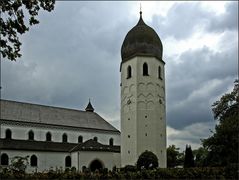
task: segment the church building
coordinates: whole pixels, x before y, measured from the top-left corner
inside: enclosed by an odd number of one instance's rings
[[[27,169],[28,172],[49,170],[51,168],[69,168],[74,167],[78,170],[82,170],[84,166],[94,170],[97,168],[106,168],[111,169],[115,166],[120,168],[120,132],[95,112],[90,102],[84,111],[79,110],[54,107],[32,104],[5,100],[1,100],[1,115],[0,130],[1,138],[0,142],[1,164],[2,166],[6,166],[10,164],[11,160],[14,156],[20,156],[22,157],[29,156],[29,166]]]
[[[165,62],[162,60],[163,50],[162,42],[156,32],[143,21],[141,11],[138,23],[127,34],[123,42],[121,49],[121,57],[122,59],[120,67],[121,79],[121,132],[96,113],[90,101],[84,110],[72,109],[34,104],[1,99],[0,104],[0,167],[8,167],[15,156],[29,157],[29,165],[27,168],[27,172],[43,171],[58,168],[64,169],[74,167],[79,171],[86,167],[92,170],[103,168],[123,167],[126,165],[135,165],[140,154],[146,150],[151,151],[158,157],[159,163],[159,167],[166,168],[166,134],[165,91],[165,73],[164,68]]]

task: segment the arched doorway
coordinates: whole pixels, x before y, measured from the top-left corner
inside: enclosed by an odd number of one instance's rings
[[[97,168],[99,170],[103,168],[103,164],[98,160],[95,160],[91,162],[89,167],[92,172],[94,172]]]

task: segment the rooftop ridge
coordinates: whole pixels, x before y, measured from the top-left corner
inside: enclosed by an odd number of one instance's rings
[[[2,99],[0,99],[0,101],[5,101],[12,102],[20,104],[24,104],[37,106],[46,107],[53,108],[62,109],[74,111],[87,112],[83,110],[76,109],[72,108],[74,109],[68,108],[57,106],[53,106],[42,104],[33,103],[29,102],[18,101],[14,100]]]
[[[114,126],[98,114],[94,112],[85,111],[60,107],[30,103],[26,102],[21,102],[10,100],[0,99],[0,103],[2,107],[1,110],[1,119],[16,121],[26,122],[28,121],[32,123],[50,124],[55,125],[60,123],[62,126],[75,127],[80,128],[78,127],[86,128],[103,130],[118,131]],[[32,116],[33,120],[26,117],[26,113],[20,113],[23,112],[33,112]],[[11,108],[18,109],[14,114],[11,114]]]

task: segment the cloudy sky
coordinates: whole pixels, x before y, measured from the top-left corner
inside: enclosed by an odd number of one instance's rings
[[[130,29],[136,24],[139,18],[139,12],[140,2],[135,1],[127,2],[67,2],[57,1],[53,12],[39,12],[40,24],[33,27],[25,35],[21,36],[22,44],[22,57],[16,62],[11,62],[5,59],[1,60],[1,97],[5,99],[78,109],[84,109],[90,99],[97,113],[120,129],[120,74],[119,69],[121,60],[120,49],[125,36]],[[173,1],[163,2],[142,2],[143,19],[147,24],[155,29],[162,41],[164,47],[163,58],[166,63],[166,79],[167,123],[168,145],[174,144],[183,150],[186,144],[191,144],[194,149],[200,145],[200,140],[210,135],[209,129],[214,129],[215,123],[211,109],[212,103],[219,99],[221,95],[232,90],[234,81],[238,75],[238,2],[177,2]]]

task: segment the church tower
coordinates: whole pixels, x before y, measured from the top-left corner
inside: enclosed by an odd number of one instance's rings
[[[138,23],[127,34],[121,48],[121,54],[122,60],[120,69],[121,75],[121,166],[130,165],[135,165],[140,154],[147,150],[152,152],[157,155],[159,162],[159,167],[166,167],[166,134],[165,91],[165,72],[164,67],[165,63],[162,59],[163,49],[161,41],[156,32],[143,21],[142,17],[142,13],[140,10],[140,17]]]

